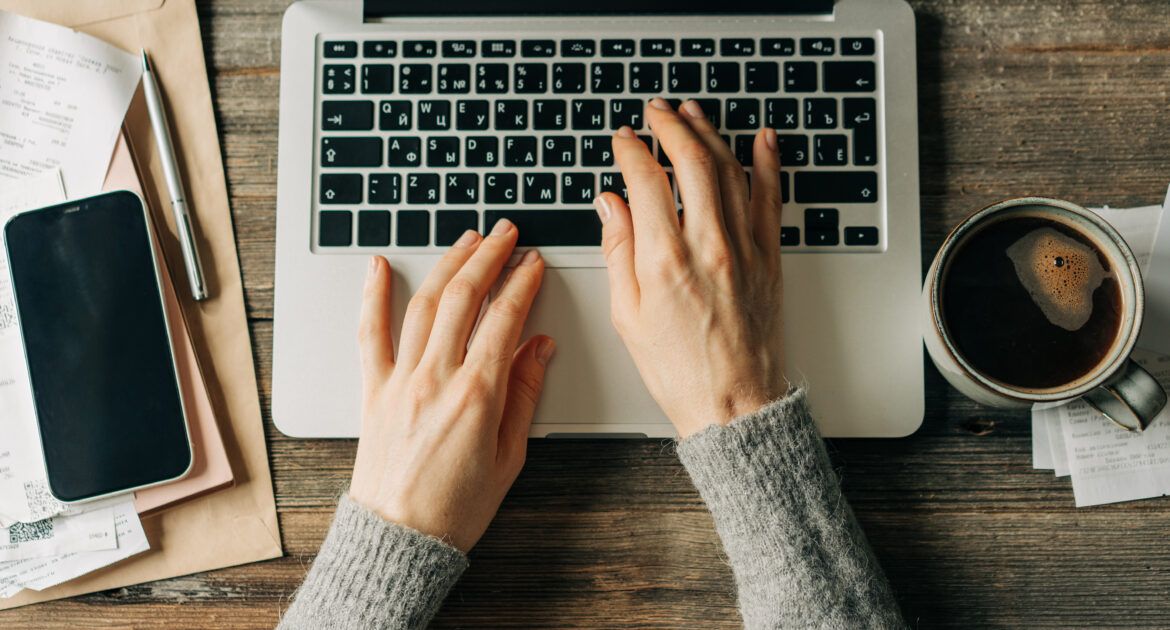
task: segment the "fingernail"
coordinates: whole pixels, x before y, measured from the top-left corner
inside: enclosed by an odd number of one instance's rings
[[[492,228],[490,235],[495,236],[500,236],[506,234],[512,229],[513,225],[508,219],[500,219]]]
[[[632,139],[636,137],[636,135],[632,129],[628,126],[624,126],[620,127],[616,134],[621,137],[626,138]]]
[[[764,135],[766,144],[771,150],[776,151],[778,147],[777,144],[777,135],[775,129],[771,128],[765,128]]]
[[[540,259],[540,255],[537,250],[533,249],[527,251],[522,257],[519,264],[524,265],[529,265],[534,264]]]
[[[698,118],[703,118],[705,115],[700,105],[695,100],[687,100],[681,107],[684,111],[684,112],[693,117]]]
[[[665,110],[669,111],[671,109],[669,103],[660,97],[656,97],[651,99],[649,103],[651,106],[661,110]]]
[[[604,196],[597,196],[594,201],[594,207],[598,214],[600,219],[603,224],[607,223],[612,215],[612,210],[608,201]]]
[[[536,352],[536,357],[539,363],[543,366],[547,365],[555,351],[556,345],[554,341],[550,338],[546,338],[539,343]]]
[[[458,240],[453,243],[452,247],[464,248],[470,246],[478,240],[478,233],[473,230],[467,230],[460,236]]]

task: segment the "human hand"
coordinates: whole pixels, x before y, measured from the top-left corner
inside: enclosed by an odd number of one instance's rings
[[[408,305],[396,358],[391,331],[391,269],[383,257],[372,257],[365,285],[360,330],[363,383],[363,420],[349,496],[384,518],[445,540],[466,554],[485,531],[524,463],[528,432],[543,383],[545,368],[556,346],[551,338],[535,336],[517,348],[522,329],[542,279],[544,264],[537,251],[529,251],[505,281],[471,336],[482,304],[515,247],[518,232],[507,220],[498,222],[486,239],[469,230],[439,261]]]
[[[763,129],[755,136],[750,198],[746,175],[724,141],[694,100],[684,103],[676,114],[662,98],[655,98],[646,109],[647,121],[673,165],[685,214],[680,221],[666,173],[629,127],[622,127],[613,138],[614,155],[624,177],[630,201],[628,205],[615,193],[604,193],[594,202],[603,223],[603,246],[610,278],[612,320],[652,395],[684,438],[713,423],[725,424],[740,415],[756,410],[787,392],[782,339],[782,286],[779,249],[781,205],[777,141],[774,129]]]

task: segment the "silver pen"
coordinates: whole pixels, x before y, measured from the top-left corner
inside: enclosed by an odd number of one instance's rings
[[[168,123],[160,92],[146,51],[142,50],[141,55],[144,92],[154,136],[164,172],[188,278],[193,297],[197,302],[208,298],[208,291],[202,268],[182,181],[170,134]]]

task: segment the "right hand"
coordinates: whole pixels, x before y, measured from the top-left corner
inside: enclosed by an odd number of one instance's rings
[[[627,126],[613,136],[613,152],[624,177],[630,200],[628,206],[617,194],[605,193],[594,202],[603,223],[603,246],[610,278],[612,319],[649,390],[684,439],[712,423],[725,424],[784,395],[789,388],[785,372],[782,333],[782,284],[780,264],[780,164],[775,130],[765,128],[756,135],[753,147],[753,172],[750,198],[746,175],[725,142],[694,101],[688,101],[675,113],[663,99],[655,98],[645,109],[647,120],[674,168],[685,213],[680,221],[667,175],[645,146]]]

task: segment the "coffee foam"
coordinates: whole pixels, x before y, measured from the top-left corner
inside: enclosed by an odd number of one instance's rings
[[[1069,331],[1079,330],[1090,320],[1093,308],[1093,293],[1111,273],[1105,269],[1092,248],[1050,227],[1043,227],[1030,232],[1011,245],[1006,251],[1014,266],[1018,278],[1042,312],[1052,324]]]

